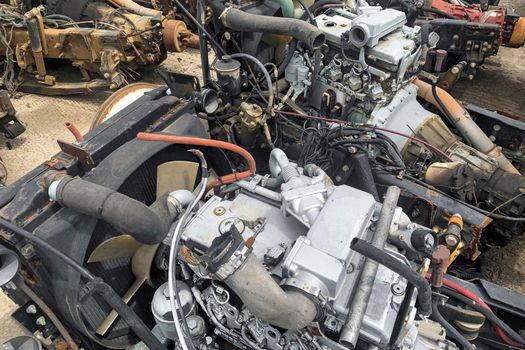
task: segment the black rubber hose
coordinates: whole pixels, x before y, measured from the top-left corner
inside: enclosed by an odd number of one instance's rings
[[[478,324],[483,324],[487,318],[484,315],[478,312],[474,312],[466,313],[464,308],[446,303],[442,305],[439,305],[440,311],[443,315],[449,319],[453,319],[455,321],[465,322],[469,323]]]
[[[298,45],[298,40],[294,38],[290,41],[290,42],[288,46],[288,50],[286,55],[282,62],[279,64],[278,69],[278,76],[280,76],[284,73],[286,68],[290,62]]]
[[[354,171],[355,179],[358,185],[356,187],[371,194],[375,200],[379,202],[380,198],[377,190],[376,183],[375,183],[367,154],[363,152],[358,152],[350,156],[352,161],[356,166]]]
[[[446,331],[449,337],[456,340],[461,345],[463,349],[468,350],[475,350],[475,347],[458,331],[443,317],[438,309],[438,301],[434,301],[432,304],[432,311],[433,311],[432,315],[433,319],[439,323]]]
[[[23,229],[15,225],[4,219],[0,218],[0,227],[1,227],[29,241],[40,248],[48,251],[60,259],[65,263],[74,269],[87,280],[89,281],[87,287],[93,287],[103,295],[104,299],[123,319],[144,343],[151,349],[166,349],[158,340],[140,318],[133,312],[129,306],[124,303],[119,295],[107,284],[101,279],[95,276],[87,269],[73,259],[45,241],[30,232]]]
[[[297,48],[298,44],[298,40],[294,38],[289,42],[288,51],[285,57],[278,67],[278,76],[282,75],[292,58],[294,53]],[[315,13],[316,10],[323,6],[332,4],[335,5],[344,5],[340,0],[320,0],[311,5],[308,9],[311,13]],[[309,16],[309,14],[305,12],[300,19],[305,21]]]
[[[446,12],[433,8],[422,8],[421,11],[423,12],[432,13],[448,19],[457,19],[457,18],[450,14]]]
[[[440,108],[444,114],[445,116],[453,126],[459,130],[461,129],[457,128],[455,120],[442,100],[437,92],[437,88],[436,84],[432,84],[432,89],[431,87],[432,94],[434,98],[437,102]],[[467,144],[471,147],[472,143],[467,134],[463,133],[461,133]]]
[[[473,309],[481,313],[494,325],[499,327],[515,341],[525,346],[525,339],[521,336],[509,326],[496,316],[494,313],[478,304],[472,300],[458,293],[445,288],[441,292],[446,295],[450,296],[459,301],[460,301]]]
[[[429,40],[430,32],[432,28],[431,24],[427,23],[422,25],[420,30],[421,42],[422,45],[427,45],[429,44]]]
[[[426,279],[415,272],[408,266],[395,258],[386,252],[375,247],[363,240],[354,237],[351,244],[351,249],[372,260],[390,269],[403,277],[418,290],[418,294],[419,310],[422,315],[429,316],[432,312],[432,291]]]
[[[222,13],[220,17],[224,25],[229,28],[237,31],[246,32],[260,32],[291,36],[305,43],[309,48],[314,50],[320,48],[325,42],[325,34],[315,26],[305,21],[299,19],[276,17],[252,14],[235,8],[227,8]]]
[[[58,185],[54,184],[50,186],[51,197],[63,206],[73,209],[83,214],[100,219],[105,221],[121,232],[132,236],[141,243],[148,244],[159,244],[168,233],[171,221],[169,217],[165,196],[161,197],[149,207],[143,203],[106,187],[82,179],[66,176],[58,180]]]

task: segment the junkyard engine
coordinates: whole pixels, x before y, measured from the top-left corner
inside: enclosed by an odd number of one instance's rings
[[[103,1],[86,1],[75,2],[65,1],[45,2],[38,4],[16,3],[0,4],[1,21],[0,26],[3,30],[0,54],[5,57],[3,83],[9,91],[15,91],[21,85],[24,90],[52,95],[82,93],[108,88],[115,89],[127,84],[141,75],[136,71],[140,68],[157,66],[166,59],[168,51],[181,52],[189,45],[198,46],[196,36],[189,31],[183,21],[167,17],[160,11],[144,7],[132,2],[119,2],[120,5],[111,6]],[[75,68],[73,73],[63,67],[64,63]]]
[[[363,0],[351,6],[328,0],[314,3],[301,19],[287,19],[292,22],[304,20],[302,29],[286,31],[278,27],[278,21],[265,25],[261,13],[273,11],[268,4],[243,8],[214,6],[219,21],[215,31],[229,33],[222,42],[224,48],[235,55],[235,46],[258,58],[263,63],[270,57],[278,66],[269,72],[279,77],[273,85],[279,90],[277,111],[268,109],[255,115],[246,111],[246,104],[240,106],[240,119],[233,118],[234,138],[245,147],[253,146],[253,137],[243,143],[246,133],[253,133],[254,125],[264,122],[274,114],[277,125],[273,133],[279,146],[300,163],[306,159],[317,162],[339,183],[354,181],[349,171],[341,171],[347,164],[349,154],[360,153],[370,160],[377,182],[402,185],[395,177],[408,179],[403,187],[419,198],[423,191],[411,179],[422,181],[472,205],[467,210],[479,207],[486,214],[493,210],[502,210],[504,219],[493,226],[501,243],[523,232],[523,197],[519,195],[524,182],[519,170],[506,156],[509,150],[504,150],[476,124],[465,108],[442,89],[417,77],[422,70],[428,53],[440,39],[430,25],[407,27],[404,12],[369,5]],[[235,101],[239,92],[222,82],[223,68],[234,66],[231,59],[226,56],[215,65],[219,84]],[[475,228],[471,243],[477,246],[480,238],[479,231],[487,225],[485,214],[468,220]],[[290,34],[294,39],[283,49],[281,42],[268,34]],[[267,146],[275,142],[263,130]],[[425,220],[434,217],[436,213],[421,214]],[[471,257],[478,257],[477,247],[471,251]],[[256,38],[250,31],[266,33]],[[433,227],[433,219],[422,223]],[[517,184],[512,191],[506,183]],[[246,59],[240,54],[233,61]],[[426,197],[424,201],[432,203],[432,198]],[[374,193],[373,185],[366,189]],[[438,208],[446,205],[436,203]]]

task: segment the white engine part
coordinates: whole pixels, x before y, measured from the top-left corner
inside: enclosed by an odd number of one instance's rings
[[[258,185],[259,176],[248,186],[242,185],[247,191],[230,200],[214,196],[204,204],[188,224],[182,234],[183,243],[198,257],[204,256],[217,238],[228,233],[234,227],[244,240],[253,242],[253,254],[262,262],[268,271],[283,289],[290,288],[315,300],[318,307],[317,322],[332,332],[339,333],[344,323],[353,294],[360,284],[360,273],[363,267],[363,257],[349,247],[354,238],[369,240],[381,206],[370,194],[348,186],[334,186],[322,171],[313,164],[302,169],[289,162],[280,149],[272,151],[271,171],[285,178],[280,193],[270,191]],[[414,310],[415,295],[407,292],[407,281],[386,267],[380,266],[373,285],[371,296],[360,331],[360,338],[370,344],[379,347],[386,347],[394,343],[409,349],[423,342],[417,332],[415,312],[399,315],[402,305],[408,305],[408,310]],[[286,332],[282,335],[273,327],[258,319],[245,307],[234,306],[218,297],[225,290],[215,284],[201,293],[208,313],[213,313],[219,333],[231,337],[230,330],[237,329],[240,333],[240,341],[246,343],[246,331],[260,343],[255,345],[261,348],[281,349],[293,339],[290,335],[297,334],[302,340],[308,332],[311,344],[322,344],[332,349],[345,349],[342,345],[322,335],[313,336],[307,329]],[[418,252],[410,243],[413,232],[422,227],[412,223],[401,209],[397,207],[390,230],[390,241],[396,245],[387,243],[386,250],[404,264],[411,264],[403,252]],[[189,265],[200,277],[217,279],[216,274],[207,274],[200,265]],[[231,255],[237,260],[226,263],[234,265],[233,271],[243,264],[245,251]],[[399,329],[394,330],[400,317],[405,318],[401,339],[392,339]],[[228,276],[221,275],[220,280],[227,280]],[[445,332],[438,326],[440,334]],[[433,240],[428,243],[433,246]]]

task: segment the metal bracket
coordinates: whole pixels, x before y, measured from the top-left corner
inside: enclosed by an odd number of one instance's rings
[[[61,140],[57,140],[57,142],[62,151],[77,158],[83,166],[84,170],[88,171],[95,167],[95,164],[91,156],[87,151],[82,148],[78,146]]]

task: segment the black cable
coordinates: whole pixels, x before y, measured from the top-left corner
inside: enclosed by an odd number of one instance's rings
[[[214,121],[219,122],[224,121],[230,118],[239,114],[239,113],[238,109],[237,111],[234,111],[226,113],[222,115],[209,115],[202,113],[198,113],[197,116],[202,119],[205,119],[209,121]]]
[[[426,279],[414,271],[407,265],[386,252],[385,250],[382,250],[361,239],[353,238],[350,248],[367,258],[376,262],[395,272],[404,278],[415,287],[418,291],[419,312],[423,315],[427,316],[432,313],[432,291]]]
[[[442,288],[442,293],[452,297],[457,300],[458,300],[477,311],[483,314],[492,324],[497,326],[500,328],[515,341],[521,343],[519,344],[525,345],[525,340],[515,331],[509,326],[500,319],[491,311],[483,307],[471,299],[464,296],[454,291],[450,290],[446,288]]]
[[[432,304],[432,317],[446,330],[447,334],[450,338],[455,339],[464,349],[469,350],[475,350],[475,347],[458,331],[442,316],[438,308],[438,301],[434,300]]]
[[[453,126],[461,132],[461,129],[458,128],[455,121],[453,117],[450,113],[448,109],[445,105],[437,92],[437,88],[436,84],[431,84],[432,90],[432,94],[434,98],[437,102],[440,108],[445,115],[445,116]],[[471,147],[472,143],[467,134],[463,133],[461,133],[468,145]]]
[[[365,143],[374,144],[380,144],[384,145],[384,148],[380,147],[387,155],[391,157],[394,162],[399,167],[403,169],[407,169],[402,159],[402,157],[395,143],[391,139],[380,133],[376,133],[377,138],[371,139],[349,139],[347,138],[336,142],[332,144],[328,143],[330,147],[336,146],[343,145],[347,142],[357,144],[367,144]],[[356,136],[360,134],[368,132],[370,130],[359,128],[348,128],[346,127],[342,128],[337,128],[333,130],[339,131],[339,136],[334,134],[331,130],[327,136],[327,139],[330,140],[340,137]]]
[[[0,218],[0,226],[24,238],[43,249],[49,251],[73,268],[89,281],[94,280],[96,277],[88,270],[73,259],[62,252],[45,241],[30,232],[23,229],[15,225],[4,219]]]

